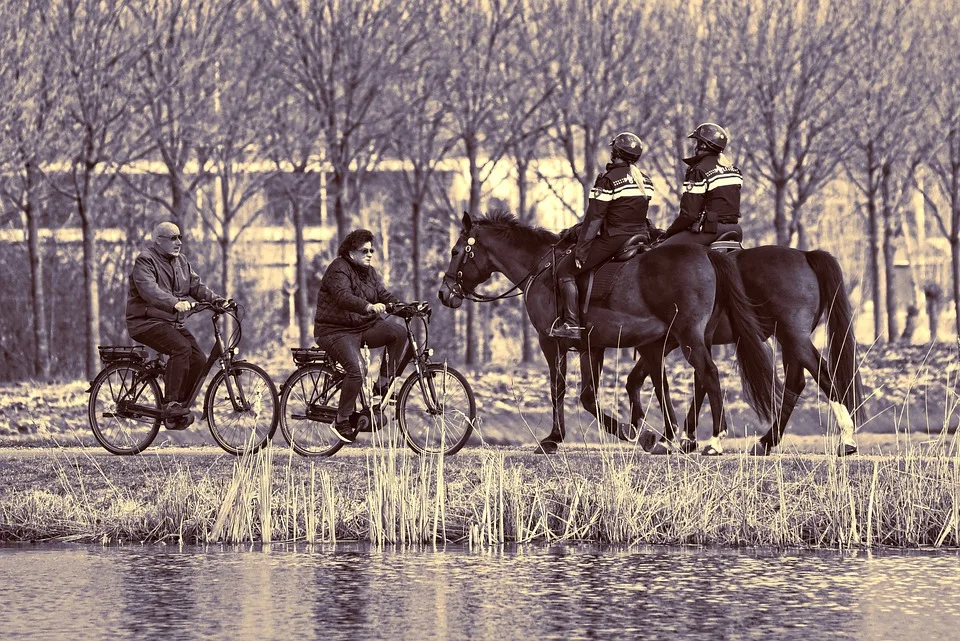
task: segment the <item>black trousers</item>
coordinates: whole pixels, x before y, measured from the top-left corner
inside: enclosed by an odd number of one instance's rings
[[[130,338],[161,353],[169,356],[164,374],[165,402],[177,401],[186,404],[190,394],[206,363],[206,358],[193,335],[186,328],[167,323],[159,323]]]
[[[346,374],[341,390],[338,411],[338,420],[346,419],[356,411],[356,404],[367,370],[362,358],[361,347],[365,345],[370,348],[385,347],[379,374],[381,379],[400,374],[412,357],[407,342],[406,330],[398,325],[384,320],[379,320],[363,331],[347,331],[326,335],[317,340],[317,344],[344,367]]]
[[[575,262],[571,256],[566,260],[561,261],[557,267],[557,279],[574,278],[579,274],[589,270],[598,265],[606,259],[615,255],[623,245],[633,235],[601,236],[589,241],[587,258],[580,269],[575,266]]]

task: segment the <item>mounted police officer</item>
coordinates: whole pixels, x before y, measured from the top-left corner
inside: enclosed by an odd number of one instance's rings
[[[580,339],[579,310],[579,296],[576,278],[580,273],[590,270],[617,253],[630,236],[642,235],[644,242],[649,242],[652,226],[647,217],[648,207],[654,192],[652,180],[635,166],[643,151],[642,141],[634,133],[624,132],[614,137],[611,143],[611,162],[606,165],[605,172],[598,176],[590,193],[587,209],[583,221],[578,224],[579,229],[573,260],[562,261],[556,268],[563,313],[549,333],[555,338]]]
[[[732,231],[737,233],[737,240],[743,239],[740,223],[740,194],[743,183],[741,173],[723,153],[730,136],[722,126],[712,123],[702,123],[687,137],[695,141],[694,155],[683,160],[688,165],[682,189],[679,214],[663,235],[662,244],[686,243],[709,244],[722,234]]]

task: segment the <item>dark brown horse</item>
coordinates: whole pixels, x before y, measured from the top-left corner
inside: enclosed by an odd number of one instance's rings
[[[732,255],[743,281],[747,296],[756,307],[765,337],[775,336],[780,346],[785,376],[783,402],[770,429],[753,448],[753,454],[767,455],[780,443],[787,422],[805,386],[805,370],[809,373],[826,396],[837,418],[841,439],[837,450],[839,457],[855,453],[854,422],[862,423],[862,386],[859,374],[851,304],[845,289],[842,271],[834,256],[824,251],[805,251],[779,246],[764,246],[737,251]],[[627,388],[632,408],[631,423],[638,427],[644,417],[640,402],[640,388],[647,375],[662,371],[661,356],[677,346],[673,341],[663,352],[641,357],[628,379]],[[697,418],[703,401],[704,390],[695,384],[694,401],[686,418],[680,446],[683,451],[695,450]],[[652,451],[664,454],[675,435],[678,423],[667,393],[667,402],[660,406],[667,409],[664,418],[666,443],[657,444]],[[811,334],[823,319],[827,324],[828,359],[824,358],[811,340]],[[735,343],[736,338],[725,319],[721,319],[713,337],[713,344]]]
[[[732,333],[739,337],[738,356],[746,397],[759,416],[769,419],[774,403],[773,368],[770,356],[760,338],[760,329],[731,258],[695,245],[666,246],[641,254],[623,265],[612,293],[605,301],[593,303],[582,320],[586,328],[581,342],[554,339],[548,334],[556,315],[557,305],[552,262],[564,252],[553,249],[560,238],[551,232],[521,224],[510,214],[499,212],[475,220],[464,213],[461,234],[451,252],[451,261],[438,294],[442,304],[457,309],[464,299],[493,300],[476,294],[475,288],[499,271],[525,294],[525,305],[549,367],[553,410],[553,429],[540,443],[538,452],[553,453],[565,437],[563,406],[568,349],[575,348],[581,351],[582,392],[580,398],[582,405],[600,420],[605,430],[629,441],[638,434],[631,425],[622,425],[599,409],[596,391],[605,348],[634,346],[649,358],[660,351],[668,336],[676,342],[695,371],[695,378],[709,399],[714,418],[713,437],[703,453],[719,453],[726,426],[718,373],[705,340],[719,320],[719,310],[726,310]]]

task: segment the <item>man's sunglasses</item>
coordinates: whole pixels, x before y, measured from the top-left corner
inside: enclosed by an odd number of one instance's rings
[[[375,254],[375,249],[371,248],[361,248],[357,250],[357,251],[361,252],[367,255],[371,255]]]
[[[171,236],[164,235],[160,235],[160,238],[164,238],[169,239],[175,241],[182,241],[182,237],[183,238],[181,234],[177,234],[175,235],[169,235]]]

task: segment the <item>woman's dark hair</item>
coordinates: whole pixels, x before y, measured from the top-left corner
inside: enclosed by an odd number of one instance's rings
[[[374,237],[372,232],[366,229],[356,229],[348,234],[341,243],[338,250],[339,257],[347,258],[349,253],[358,249],[368,242],[373,242]]]

